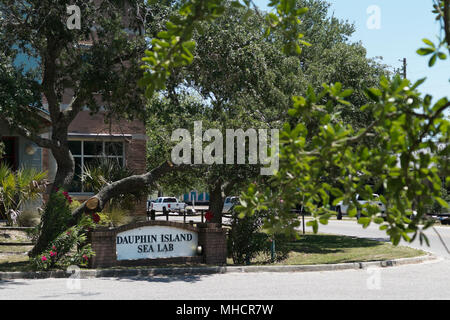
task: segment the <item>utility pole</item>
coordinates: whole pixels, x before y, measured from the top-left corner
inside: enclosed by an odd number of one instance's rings
[[[407,77],[407,58],[402,58],[404,59],[399,61],[403,61],[403,69],[402,67],[403,71],[402,69],[403,73],[403,78],[406,79]]]

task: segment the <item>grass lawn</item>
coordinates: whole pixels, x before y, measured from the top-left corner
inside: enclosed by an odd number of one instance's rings
[[[366,239],[338,235],[312,234],[301,235],[301,239],[290,243],[289,245],[290,249],[289,255],[286,259],[273,263],[276,265],[303,265],[326,264],[377,261],[419,256],[427,254],[423,251],[403,246],[393,246],[392,244]],[[270,264],[270,256],[264,255],[260,255],[251,263],[254,265]],[[233,265],[232,259],[228,259],[228,264]]]
[[[0,229],[0,242],[4,243],[8,242],[9,243],[16,243],[31,242],[31,240],[25,231],[15,230],[10,230]]]
[[[28,264],[29,259],[26,253],[31,250],[32,246],[8,246],[0,245],[0,271],[27,271],[31,269]]]
[[[414,249],[408,247],[400,246],[395,247],[389,243],[385,243],[372,240],[336,235],[311,234],[301,235],[301,239],[290,243],[290,252],[287,259],[273,263],[276,265],[302,265],[325,264],[374,261],[413,257],[427,254],[423,251]],[[0,271],[30,271],[29,261],[28,257],[25,253],[31,249],[31,246],[0,246]],[[270,265],[270,256],[264,255],[259,255],[252,263],[252,265]],[[157,266],[160,267],[188,267],[193,265],[173,265]],[[227,260],[228,265],[234,265],[232,259]],[[124,267],[116,269],[128,269],[128,267]]]

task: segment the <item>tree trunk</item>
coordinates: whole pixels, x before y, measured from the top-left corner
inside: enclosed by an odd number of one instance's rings
[[[75,163],[74,158],[71,153],[68,147],[65,145],[58,148],[52,148],[51,150],[54,157],[57,165],[57,169],[54,182],[52,187],[62,188],[67,190],[70,186],[74,177],[75,169]]]
[[[218,182],[209,188],[210,198],[210,202],[209,209],[213,214],[213,218],[211,222],[213,223],[217,223],[221,224],[222,222],[222,214],[224,202],[224,199],[222,193],[222,184]]]
[[[56,139],[53,135],[53,140],[58,142],[56,147],[55,145],[50,149],[56,161],[57,169],[55,178],[51,188],[48,188],[47,193],[50,194],[56,191],[56,188],[63,188],[64,190],[68,190],[70,186],[74,176],[75,168],[75,162],[73,157],[67,145],[67,139]],[[53,241],[55,239],[49,239],[46,235],[40,234],[33,248],[28,255],[32,256],[38,254],[45,250],[49,244],[49,241]],[[47,215],[44,214],[42,217],[42,225],[47,225],[53,223],[50,221],[46,221],[49,219]],[[63,228],[66,226],[60,226]],[[65,142],[60,142],[62,140]]]

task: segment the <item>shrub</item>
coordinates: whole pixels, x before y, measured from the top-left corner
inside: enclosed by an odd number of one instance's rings
[[[99,214],[101,218],[101,220],[100,224],[104,226],[117,227],[127,223],[130,222],[131,218],[129,216],[127,211],[116,207],[112,207]]]
[[[81,206],[81,202],[80,202],[76,200],[72,200],[72,201],[69,206],[70,211],[72,212],[76,209]]]
[[[14,172],[10,167],[3,163],[0,163],[0,212],[4,212],[8,221],[8,225],[12,226],[15,221],[10,215],[9,212],[14,212],[15,214],[20,215],[20,210],[26,201],[38,199],[41,194],[45,191],[47,183],[46,179],[47,175],[46,172],[41,172],[31,168],[22,168]]]
[[[272,240],[275,239],[275,259],[278,261],[286,259],[290,250],[288,237],[283,234],[270,235],[261,231],[265,214],[260,213],[256,213],[252,216],[247,216],[240,218],[238,213],[233,210],[232,215],[232,220],[231,229],[228,234],[228,242],[227,240],[228,251],[235,264],[249,264],[254,258],[260,254],[264,254],[270,257],[271,255],[271,250]]]
[[[34,237],[36,238],[36,244],[30,253],[30,255],[36,255],[42,252],[48,245],[52,241],[65,230],[68,228],[68,223],[72,216],[69,206],[72,201],[71,200],[66,192],[62,191],[51,193],[49,200],[46,205],[41,220],[34,233]]]
[[[31,263],[35,270],[47,270],[56,268],[65,270],[68,266],[75,265],[82,267],[88,266],[89,261],[95,254],[92,249],[91,244],[87,243],[87,232],[95,227],[95,224],[91,215],[84,215],[80,220],[78,224],[64,231],[55,238],[43,252],[31,258]]]
[[[36,227],[40,222],[40,216],[38,212],[36,211],[30,210],[26,210],[22,212],[21,213],[18,218],[18,223],[19,227]]]
[[[233,210],[232,215],[232,220],[231,229],[228,235],[228,250],[235,264],[249,264],[256,256],[260,252],[264,250],[265,244],[268,240],[268,236],[260,232],[260,229],[262,225],[262,218],[257,214],[251,216],[247,216],[243,218],[239,218],[237,213]]]

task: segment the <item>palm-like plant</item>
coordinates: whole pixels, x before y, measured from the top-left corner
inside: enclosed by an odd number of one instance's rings
[[[116,160],[108,158],[99,158],[99,160],[89,165],[85,165],[83,168],[82,182],[86,190],[90,190],[96,193],[100,191],[104,187],[114,182],[133,175],[133,171],[126,167],[121,166]],[[143,189],[138,192],[125,194],[112,199],[109,204],[110,208],[119,208],[127,210],[132,210],[134,207],[136,202],[139,201],[148,194],[148,190]]]
[[[0,208],[6,216],[9,225],[12,225],[15,219],[11,219],[11,213],[17,217],[24,202],[37,199],[45,190],[47,183],[47,173],[38,171],[38,170],[31,168],[21,168],[15,172],[8,166],[6,164],[0,163]]]

